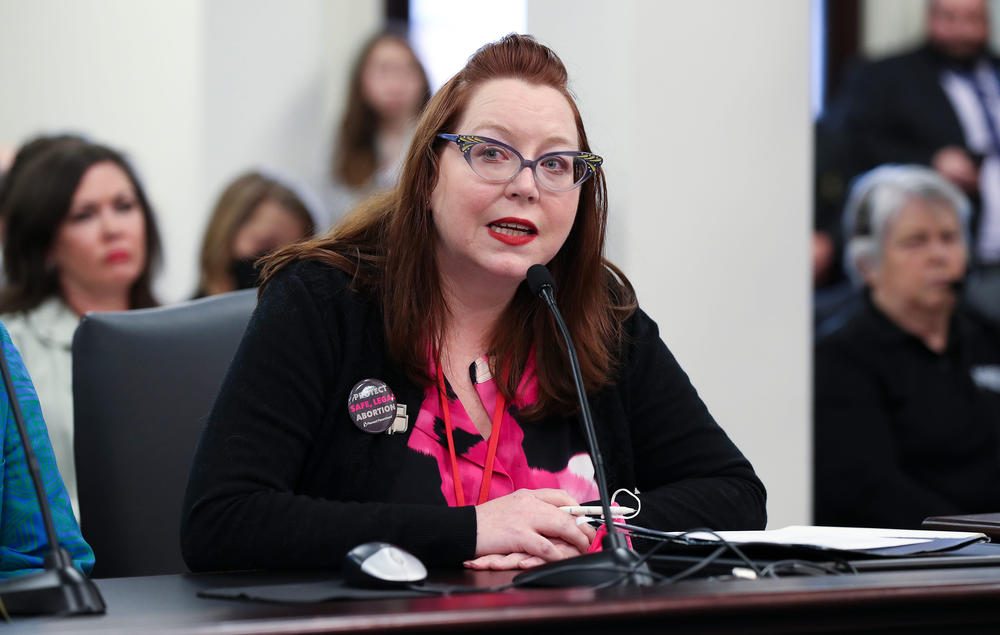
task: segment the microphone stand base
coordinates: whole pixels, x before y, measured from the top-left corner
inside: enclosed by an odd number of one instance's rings
[[[523,586],[562,588],[573,587],[618,586],[650,586],[655,583],[647,563],[636,566],[640,556],[635,551],[625,547],[618,547],[545,564],[517,575],[513,583]]]
[[[68,615],[101,614],[105,613],[105,603],[96,586],[78,570],[69,566],[16,577],[0,582],[0,599],[9,615]]]

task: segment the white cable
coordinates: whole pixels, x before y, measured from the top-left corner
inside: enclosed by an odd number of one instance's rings
[[[616,498],[621,492],[629,495],[636,501],[635,510],[632,514],[622,516],[622,519],[629,520],[638,516],[641,511],[641,501],[636,493],[632,492],[625,488],[621,488],[612,493],[611,500],[612,504],[616,503]]]

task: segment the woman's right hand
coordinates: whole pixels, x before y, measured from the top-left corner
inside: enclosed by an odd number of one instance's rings
[[[492,566],[483,568],[515,568],[527,560],[535,564],[563,559],[587,552],[596,532],[587,524],[577,524],[576,517],[558,509],[561,506],[574,506],[580,504],[563,490],[551,489],[521,490],[476,506],[477,529],[476,558],[472,563],[490,561]],[[501,562],[506,566],[498,567]]]

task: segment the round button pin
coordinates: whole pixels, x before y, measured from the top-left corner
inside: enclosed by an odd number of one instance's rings
[[[396,399],[394,394],[385,383],[377,379],[370,378],[359,381],[352,389],[349,395],[348,404],[349,414],[356,427],[367,433],[376,434],[386,431],[392,424],[396,415]]]

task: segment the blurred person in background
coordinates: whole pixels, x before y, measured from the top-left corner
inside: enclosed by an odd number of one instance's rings
[[[931,0],[926,15],[926,43],[911,51],[863,65],[847,85],[845,96],[845,129],[851,173],[857,174],[887,163],[921,164],[929,166],[965,192],[973,201],[970,248],[972,268],[966,290],[969,301],[995,320],[1000,320],[1000,73],[1000,59],[988,50],[989,18],[986,0]]]
[[[846,256],[852,279],[865,289],[860,308],[846,323],[818,343],[815,356],[815,523],[822,525],[918,528],[925,517],[1000,510],[1000,333],[995,323],[959,302],[959,291],[967,271],[969,203],[960,190],[932,169],[922,166],[882,166],[862,177],[852,189],[845,211]]]
[[[34,380],[48,427],[58,467],[66,484],[75,512],[79,515],[73,447],[73,416],[71,343],[79,318],[89,311],[115,311],[156,306],[151,287],[153,268],[160,260],[160,239],[149,202],[132,168],[121,153],[109,147],[82,141],[55,144],[38,152],[12,180],[4,202],[5,227],[3,243],[6,283],[0,295],[0,313]]]
[[[314,220],[305,202],[292,188],[276,179],[255,171],[240,175],[225,188],[214,208],[202,243],[200,259],[201,273],[197,297],[217,294],[258,286],[258,271],[254,263],[262,256],[278,248],[311,236],[315,230]]]
[[[240,175],[226,187],[216,204],[201,243],[201,275],[196,298],[258,286],[256,260],[278,248],[312,236],[316,229],[312,214],[305,202],[292,188],[275,178],[253,171]]]
[[[31,160],[37,156],[43,151],[58,144],[84,143],[83,137],[70,134],[59,134],[57,135],[40,135],[33,138],[8,153],[0,151],[0,195],[0,238],[2,236],[6,213],[5,201],[17,176]],[[0,288],[4,279],[0,271]]]
[[[326,193],[326,209],[336,221],[369,194],[393,187],[396,183],[401,165],[419,115],[430,98],[429,82],[425,71],[401,29],[389,28],[373,36],[363,47],[353,67],[344,113],[337,132],[331,164],[331,180]]]
[[[12,182],[28,163],[44,151],[58,144],[86,143],[82,136],[71,134],[58,134],[56,135],[39,135],[32,138],[8,154],[0,151],[0,221],[1,223],[5,208],[5,201],[11,188]]]

